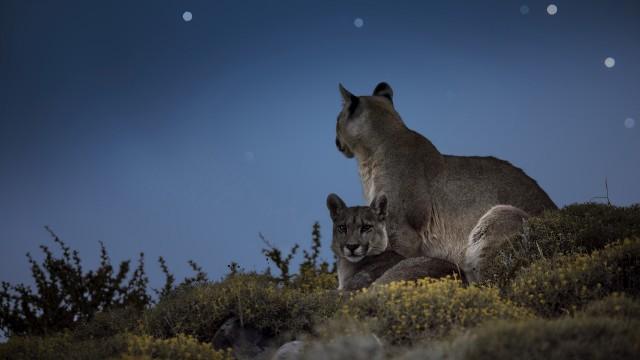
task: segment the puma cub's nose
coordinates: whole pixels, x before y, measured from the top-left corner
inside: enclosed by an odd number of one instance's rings
[[[353,252],[361,245],[357,244],[346,244],[345,246],[349,251]]]

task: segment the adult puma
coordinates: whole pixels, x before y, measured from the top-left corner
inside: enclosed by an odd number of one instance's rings
[[[393,91],[387,83],[379,83],[371,96],[355,96],[340,85],[339,89],[343,100],[343,108],[337,119],[336,146],[348,158],[356,157],[366,202],[371,203],[378,194],[385,193],[389,200],[387,226],[389,248],[404,257],[428,256],[448,260],[465,267],[471,233],[481,217],[496,205],[507,204],[519,209],[530,215],[536,215],[547,209],[556,209],[556,205],[535,181],[518,168],[505,161],[492,157],[473,157],[442,155],[429,140],[406,126],[393,106]]]

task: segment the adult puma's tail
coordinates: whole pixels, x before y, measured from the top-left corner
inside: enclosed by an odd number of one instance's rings
[[[468,237],[468,243],[465,254],[463,269],[467,277],[468,281],[473,282],[481,281],[486,279],[486,271],[487,263],[494,260],[496,248],[505,241],[522,232],[524,222],[530,216],[521,209],[508,205],[496,205],[483,215],[472,230]]]

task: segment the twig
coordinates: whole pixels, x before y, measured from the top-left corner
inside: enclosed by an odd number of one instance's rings
[[[534,241],[539,252],[542,258],[543,259],[547,259],[544,256],[544,255],[537,241]]]
[[[607,204],[610,206],[612,205],[609,196],[608,185],[608,181],[606,177],[605,178],[605,183],[606,195],[604,196],[600,196],[592,197],[590,200],[590,201],[596,199],[605,199],[607,200]]]

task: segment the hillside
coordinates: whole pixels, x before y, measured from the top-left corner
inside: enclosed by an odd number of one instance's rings
[[[295,251],[286,256],[279,250],[271,247],[263,251],[279,270],[280,274],[245,272],[234,262],[227,277],[219,281],[209,281],[196,264],[192,265],[197,275],[177,285],[166,268],[167,284],[156,302],[151,301],[143,275],[123,296],[136,293],[140,301],[111,302],[82,319],[72,313],[63,329],[41,318],[55,319],[56,306],[41,312],[34,308],[48,297],[46,293],[31,293],[30,312],[23,311],[28,302],[16,302],[20,293],[5,283],[1,301],[0,326],[11,335],[7,343],[0,345],[0,359],[94,359],[98,358],[147,359],[198,358],[202,359],[261,358],[269,359],[282,344],[291,341],[289,355],[311,359],[512,359],[611,359],[635,359],[640,357],[640,205],[621,207],[589,203],[573,205],[529,219],[523,235],[512,239],[496,250],[494,266],[489,271],[490,280],[483,284],[465,285],[457,278],[421,280],[417,283],[400,283],[348,293],[336,292],[336,278],[329,264],[318,259],[319,229],[315,227],[311,250],[304,252],[304,260],[296,274],[289,274],[289,263]],[[71,300],[63,296],[57,304],[61,308]]]

